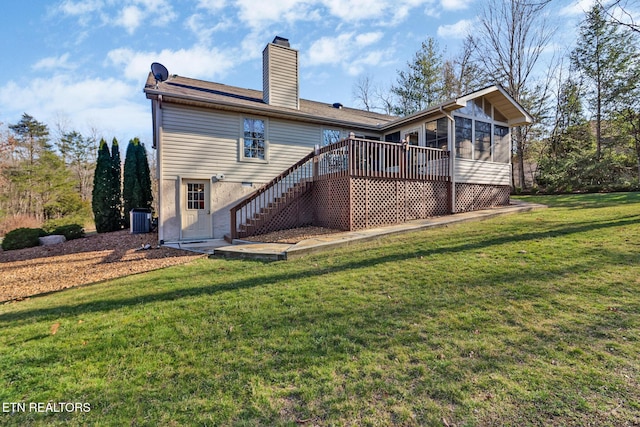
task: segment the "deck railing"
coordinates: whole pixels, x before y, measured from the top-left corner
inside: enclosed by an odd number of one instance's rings
[[[368,140],[356,138],[352,135],[348,138],[321,148],[312,152],[259,189],[250,196],[231,208],[231,239],[248,236],[247,226],[257,222],[279,203],[286,203],[300,191],[303,191],[306,184],[319,179],[327,179],[348,176],[410,180],[450,181],[449,151],[411,145]]]
[[[363,177],[390,178],[412,180],[448,181],[450,177],[449,164],[449,151],[420,146],[368,140],[351,137],[322,148],[318,152],[316,159],[318,173],[315,178],[344,176]]]

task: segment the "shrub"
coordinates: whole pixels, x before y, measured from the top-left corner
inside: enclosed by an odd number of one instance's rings
[[[38,246],[39,244],[39,237],[43,237],[47,234],[43,229],[37,228],[18,228],[7,233],[2,242],[2,250],[12,250]]]
[[[69,224],[67,225],[63,225],[56,228],[52,230],[49,234],[54,235],[64,235],[67,240],[72,240],[85,237],[85,235],[83,227],[77,224]]]
[[[69,216],[60,218],[52,219],[45,221],[41,228],[42,228],[49,234],[59,234],[53,231],[63,226],[74,225],[84,227],[86,224],[86,219],[82,216],[76,215]]]

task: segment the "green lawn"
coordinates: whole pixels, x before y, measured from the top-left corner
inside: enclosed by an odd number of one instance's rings
[[[0,425],[164,425],[260,425],[535,426],[620,426],[640,424],[640,193],[602,195],[529,197],[522,199],[548,204],[549,209],[408,234],[286,262],[208,260],[0,306],[0,401],[4,402]],[[88,403],[90,412],[31,412],[29,405],[49,402]],[[6,412],[17,402],[24,402],[26,411]]]

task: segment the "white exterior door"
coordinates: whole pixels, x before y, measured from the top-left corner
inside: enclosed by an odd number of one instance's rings
[[[182,239],[199,239],[212,237],[212,224],[210,212],[210,184],[208,180],[183,180],[182,223]]]

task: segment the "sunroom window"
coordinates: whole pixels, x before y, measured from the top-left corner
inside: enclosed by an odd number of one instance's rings
[[[428,122],[425,125],[425,143],[426,147],[441,149],[446,151],[448,144],[448,119],[444,117],[439,119]]]
[[[502,163],[508,163],[510,159],[510,144],[509,129],[506,125],[507,119],[486,99],[481,98],[468,101],[466,106],[454,112],[456,157],[484,161],[490,161]]]
[[[476,120],[475,123],[474,154],[474,159],[476,160],[491,161],[491,123],[484,122]]]
[[[455,136],[456,156],[462,158],[471,159],[472,153],[473,120],[468,118],[459,117],[455,117]]]

